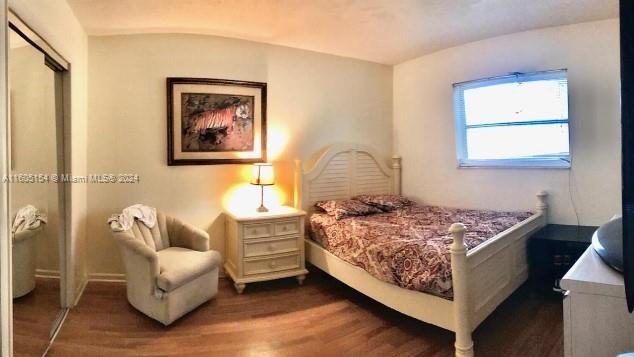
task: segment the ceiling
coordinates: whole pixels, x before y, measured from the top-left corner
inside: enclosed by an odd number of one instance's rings
[[[514,32],[618,17],[618,0],[67,0],[89,35],[103,35],[145,33],[189,33],[214,35],[248,40],[321,52],[388,64],[394,64],[442,49],[465,43]]]

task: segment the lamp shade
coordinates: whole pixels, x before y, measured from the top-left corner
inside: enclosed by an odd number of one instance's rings
[[[253,165],[251,184],[256,185],[274,185],[274,173],[272,164],[268,163],[257,163]]]

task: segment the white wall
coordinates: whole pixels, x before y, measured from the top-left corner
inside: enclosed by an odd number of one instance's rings
[[[394,134],[395,152],[403,156],[403,184],[404,192],[428,203],[452,206],[503,209],[531,209],[535,203],[534,193],[543,189],[550,193],[551,222],[574,225],[576,220],[569,196],[569,174],[573,185],[572,189],[581,224],[598,225],[620,211],[620,138],[619,35],[618,20],[607,20],[519,33],[485,40],[437,52],[394,66]],[[572,143],[572,170],[534,169],[457,169],[452,102],[452,83],[512,73],[567,68],[569,76],[570,112]]]
[[[13,11],[27,24],[42,37],[71,64],[71,71],[64,79],[66,85],[70,85],[71,98],[66,98],[70,103],[70,135],[67,139],[72,147],[70,163],[66,163],[68,172],[77,175],[85,175],[87,171],[86,141],[87,135],[87,119],[86,112],[87,90],[87,37],[83,29],[65,0],[8,0],[9,8]],[[70,224],[71,234],[70,248],[72,252],[69,263],[74,275],[69,277],[69,286],[68,299],[73,300],[73,293],[81,284],[86,275],[85,262],[86,230],[87,186],[82,184],[69,185],[72,197],[72,202],[67,202],[70,206]]]
[[[198,77],[268,82],[268,150],[274,162],[278,184],[292,204],[292,160],[305,157],[326,145],[338,141],[366,142],[385,152],[388,159],[392,145],[392,69],[387,66],[310,52],[244,41],[207,36],[163,34],[101,37],[89,37],[89,86],[88,167],[91,173],[137,173],[141,179],[139,184],[90,184],[88,192],[89,265],[91,273],[108,274],[124,272],[106,222],[109,216],[134,203],[146,203],[210,232],[214,248],[224,252],[223,222],[219,219],[223,198],[233,185],[246,182],[242,171],[250,169],[245,165],[228,165],[168,167],[166,163],[166,77]],[[257,196],[244,204],[257,205]]]

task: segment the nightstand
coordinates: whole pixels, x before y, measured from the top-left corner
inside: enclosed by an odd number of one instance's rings
[[[541,291],[560,291],[559,282],[564,275],[574,264],[589,246],[594,232],[599,227],[589,226],[563,225],[554,224],[549,224],[531,236],[528,244],[530,273],[532,283],[534,287]]]
[[[247,283],[270,280],[295,276],[300,285],[308,272],[305,268],[304,241],[304,228],[305,212],[289,207],[272,208],[269,212],[260,213],[253,210],[246,211],[230,210],[225,210],[225,218],[226,254],[224,268],[234,282],[234,287],[238,293],[242,293]]]

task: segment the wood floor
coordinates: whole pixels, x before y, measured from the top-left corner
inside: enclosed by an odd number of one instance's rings
[[[59,279],[43,278],[36,278],[36,288],[31,292],[24,296],[13,300],[13,336],[14,356],[41,356],[49,344],[49,333],[58,314],[61,310],[60,305],[60,300]]]
[[[243,295],[236,294],[229,279],[221,279],[219,295],[167,328],[139,313],[126,302],[124,284],[90,282],[77,308],[71,311],[48,356],[119,356],[123,355],[150,356],[168,355],[177,356],[453,356],[453,337],[452,333],[405,316],[367,298],[316,269],[312,268],[304,286],[298,287],[294,278],[248,285]],[[525,285],[494,312],[475,332],[476,356],[563,356],[561,298],[544,296],[533,292]]]

